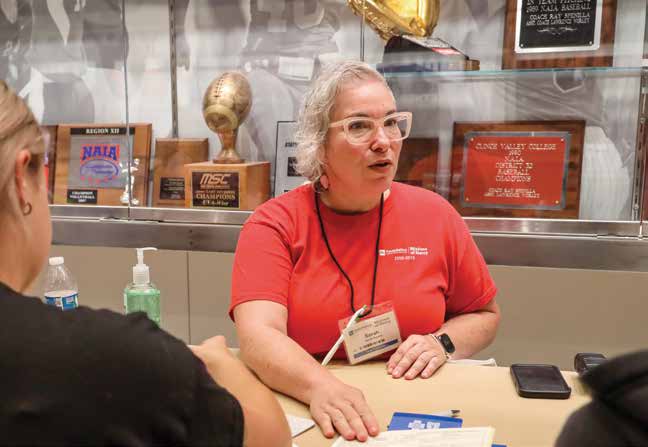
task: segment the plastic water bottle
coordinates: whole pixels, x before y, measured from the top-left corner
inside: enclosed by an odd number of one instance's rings
[[[70,310],[78,307],[78,289],[77,284],[70,272],[64,264],[64,257],[51,257],[49,260],[49,265],[47,273],[47,277],[44,289],[45,291],[44,296],[46,304],[55,306],[62,310]]]

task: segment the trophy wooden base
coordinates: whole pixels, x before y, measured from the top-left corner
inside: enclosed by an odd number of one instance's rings
[[[237,164],[226,164],[209,162],[185,164],[185,207],[192,208],[223,209],[234,210],[252,210],[257,206],[269,199],[270,195],[270,162],[249,162]]]
[[[475,71],[480,69],[480,61],[472,59],[442,39],[430,37],[402,36],[395,36],[388,41],[385,47],[385,52],[382,63],[378,64],[377,69],[386,75],[396,73],[451,71]]]

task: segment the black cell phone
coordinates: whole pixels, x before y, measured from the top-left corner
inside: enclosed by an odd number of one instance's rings
[[[599,353],[576,353],[574,360],[574,368],[577,373],[581,376],[587,372],[593,369],[603,363],[607,360],[605,356]]]
[[[570,397],[571,389],[567,384],[560,371],[555,365],[541,364],[512,364],[510,369],[517,392],[520,396],[530,398],[557,399],[566,399]]]

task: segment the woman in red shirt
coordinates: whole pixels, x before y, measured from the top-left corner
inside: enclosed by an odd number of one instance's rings
[[[386,363],[387,372],[395,378],[430,377],[452,352],[454,358],[470,357],[492,342],[499,322],[499,310],[494,298],[497,290],[482,258],[462,218],[443,198],[430,191],[393,182],[402,145],[411,127],[411,113],[397,111],[394,96],[381,75],[363,62],[346,62],[325,67],[307,95],[298,123],[298,171],[312,182],[261,205],[244,225],[237,247],[233,270],[231,314],[237,326],[242,357],[266,384],[309,405],[313,417],[328,438],[337,431],[347,439],[364,440],[379,433],[378,424],[360,391],[339,381],[314,358],[326,354],[340,335],[339,322],[365,306],[370,311],[386,303],[395,313],[402,343]],[[344,357],[343,348],[335,356]]]

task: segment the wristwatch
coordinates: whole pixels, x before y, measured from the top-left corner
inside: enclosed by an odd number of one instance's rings
[[[452,341],[448,335],[444,333],[439,334],[434,336],[443,348],[446,356],[446,359],[450,359],[452,354],[455,352],[455,347]]]

